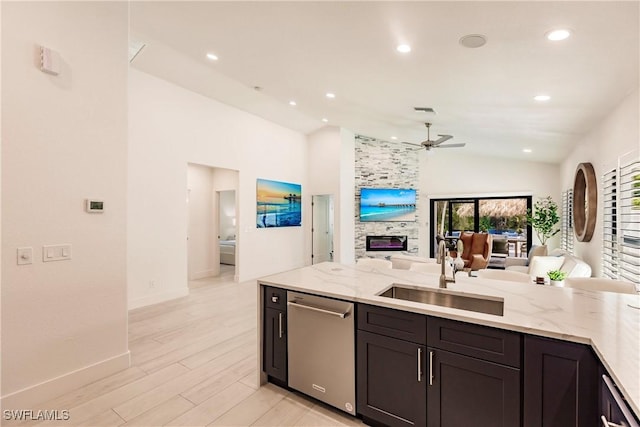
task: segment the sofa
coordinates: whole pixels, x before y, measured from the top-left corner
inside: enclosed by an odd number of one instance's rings
[[[545,275],[547,271],[554,270],[560,270],[566,273],[568,277],[590,277],[592,270],[588,264],[579,258],[561,249],[554,249],[545,256],[532,254],[533,246],[528,258],[521,258],[519,262],[517,258],[507,258],[505,270],[516,271],[526,274],[530,276]]]
[[[398,254],[390,257],[393,269],[398,269],[409,270],[412,264],[417,263],[437,263],[436,259],[432,258],[426,258],[415,256],[410,255]]]

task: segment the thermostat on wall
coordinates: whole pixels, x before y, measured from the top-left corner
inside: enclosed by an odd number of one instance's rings
[[[86,202],[86,211],[89,213],[103,213],[104,211],[104,203],[102,200],[92,199],[87,199]]]

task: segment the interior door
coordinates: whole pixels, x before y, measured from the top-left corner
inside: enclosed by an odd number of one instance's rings
[[[328,261],[333,261],[333,203],[331,195],[314,195],[312,198],[312,264],[315,264]]]

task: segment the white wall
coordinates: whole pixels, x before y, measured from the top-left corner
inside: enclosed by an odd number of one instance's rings
[[[187,212],[185,205],[186,174],[185,169],[187,162],[239,171],[238,192],[239,248],[239,280],[246,280],[304,265],[305,228],[310,218],[309,208],[303,211],[303,227],[256,229],[256,178],[262,178],[302,184],[304,206],[308,206],[309,194],[306,188],[306,171],[307,147],[304,135],[194,93],[131,68],[129,92],[130,121],[129,148],[128,272],[130,306],[144,305],[186,294],[187,287],[186,242]],[[156,279],[156,289],[150,289],[147,283]]]
[[[355,156],[354,145],[355,135],[347,130],[332,126],[327,126],[313,133],[308,136],[309,158],[308,172],[309,176],[309,188],[310,194],[317,195],[329,194],[333,195],[334,209],[334,261],[348,264],[354,262],[354,174]],[[310,263],[310,252],[305,249],[305,260]]]
[[[598,185],[598,213],[594,233],[590,242],[580,242],[574,241],[574,252],[591,265],[593,277],[600,276],[601,268],[602,248],[603,188],[602,177],[603,173],[617,166],[617,158],[621,155],[640,148],[639,93],[637,89],[630,94],[601,122],[595,125],[593,129],[585,136],[561,165],[561,186],[562,190],[572,188],[576,168],[579,163],[589,162],[593,164]]]
[[[128,366],[126,281],[127,63],[128,8],[126,2],[2,2],[2,331],[2,403],[4,408],[24,409]],[[62,68],[59,76],[46,75],[36,66],[37,44],[43,44],[60,53]],[[42,263],[43,244],[72,244],[72,260]],[[104,199],[106,209],[103,214],[89,214],[84,211],[84,200],[88,197]],[[33,265],[16,266],[16,247],[33,247]]]
[[[421,217],[427,219],[420,224],[420,254],[428,257],[429,241],[429,200],[433,198],[463,196],[512,195],[532,195],[534,204],[538,197],[551,196],[560,206],[561,198],[561,190],[558,185],[560,174],[560,166],[553,164],[488,157],[464,154],[464,149],[434,151],[429,154],[420,152],[420,209],[427,214]],[[547,242],[550,248],[558,247],[559,243],[559,234]],[[533,240],[535,244],[540,244],[534,231]]]
[[[235,239],[236,229],[234,221],[236,214],[235,191],[231,190],[219,191],[220,196],[219,201],[219,235],[221,240]]]
[[[213,171],[212,167],[191,164],[187,165],[188,216],[188,273],[189,281],[207,277],[219,275],[219,254],[216,258],[218,226],[216,222],[218,212],[214,210]]]
[[[237,238],[238,230],[238,215],[237,196],[239,180],[239,171],[220,168],[214,168],[212,177],[213,181],[213,192],[220,192],[220,204],[223,208],[226,214],[221,216],[219,221],[220,225],[219,235],[221,239],[225,239],[234,234]],[[236,224],[234,227],[232,220],[234,216],[236,219]]]
[[[341,129],[340,134],[341,143],[340,164],[340,209],[337,215],[340,220],[340,225],[335,229],[340,238],[341,256],[339,261],[344,263],[351,264],[355,263],[355,134],[347,129]]]

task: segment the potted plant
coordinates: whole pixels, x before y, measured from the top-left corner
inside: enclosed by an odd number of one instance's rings
[[[564,287],[564,279],[566,278],[566,274],[564,271],[558,270],[552,270],[547,273],[547,274],[550,280],[550,284],[553,286],[560,287]]]
[[[530,209],[527,209],[527,220],[535,231],[542,245],[546,245],[547,240],[556,234],[561,230],[555,226],[560,220],[558,212],[558,207],[551,197],[548,196],[535,202],[533,215]]]
[[[491,221],[489,217],[487,216],[482,216],[479,221],[479,230],[482,232],[486,233],[491,227]]]

